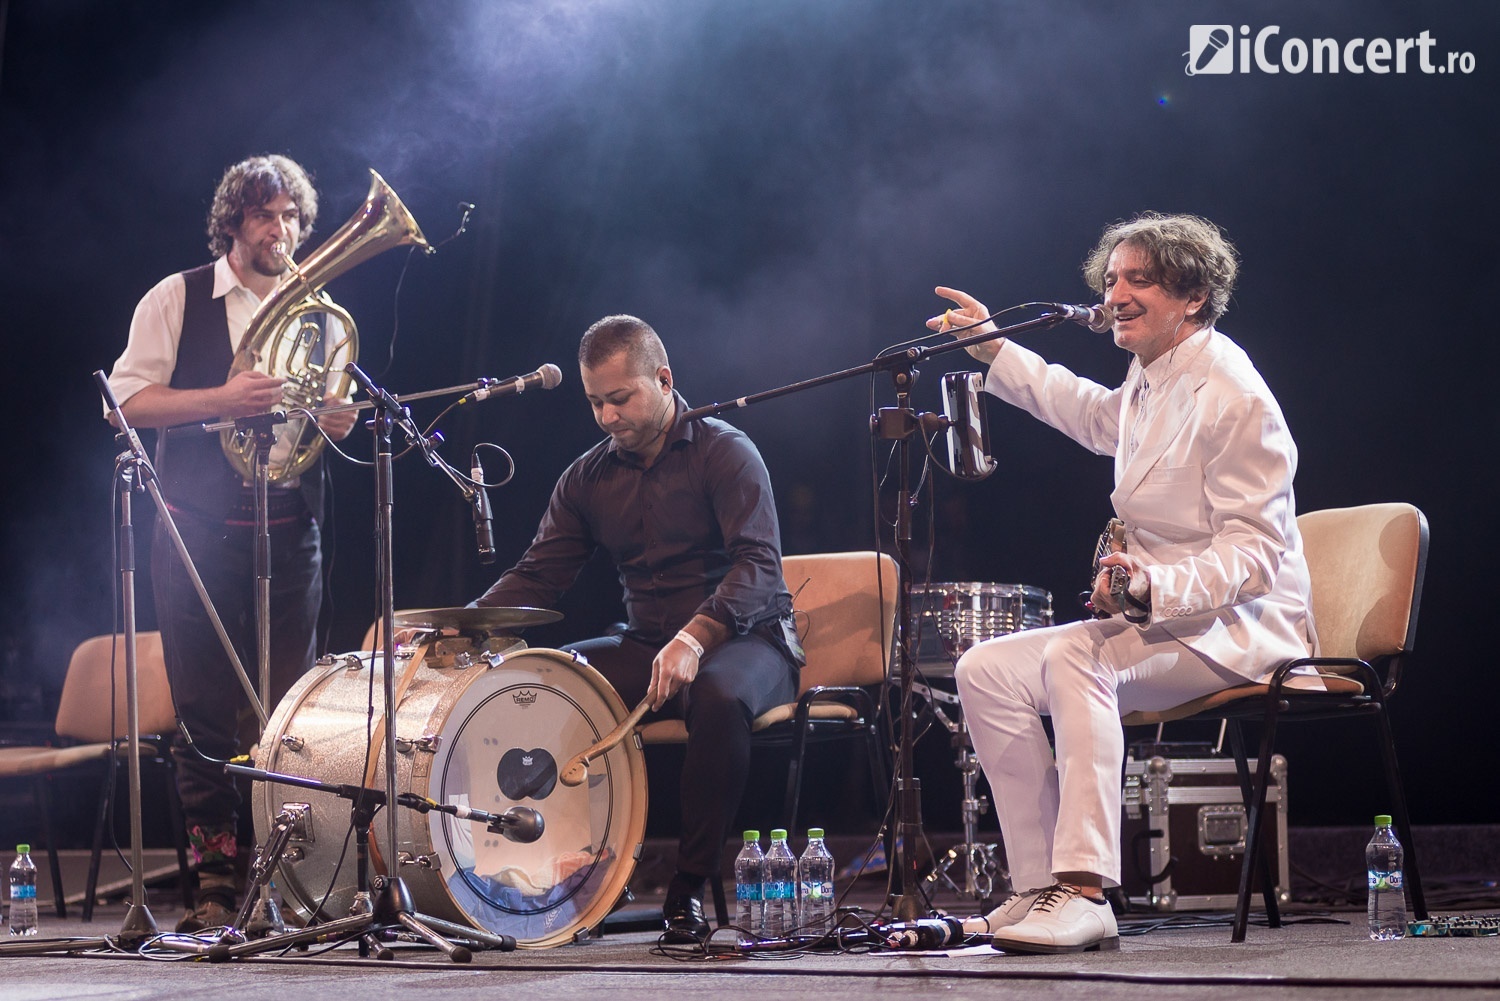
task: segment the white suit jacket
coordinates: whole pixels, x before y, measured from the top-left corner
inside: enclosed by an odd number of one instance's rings
[[[1114,390],[1082,378],[1013,342],[1004,342],[987,375],[986,390],[1036,416],[1098,454],[1115,455],[1114,511],[1126,526],[1126,547],[1149,563],[1153,613],[1142,629],[1159,627],[1212,662],[1251,679],[1263,678],[1286,660],[1311,655],[1315,646],[1308,573],[1296,520],[1293,487],[1297,452],[1278,404],[1243,349],[1211,327],[1177,346],[1173,374],[1152,388],[1148,418],[1137,430],[1137,453],[1128,458],[1122,433],[1131,399],[1142,378],[1141,366],[1133,359],[1124,384]]]

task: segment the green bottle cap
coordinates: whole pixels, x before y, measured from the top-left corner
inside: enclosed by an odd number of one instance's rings
[[[1387,827],[1392,825],[1392,817],[1389,815],[1382,815],[1375,815],[1375,824],[1379,827]]]
[[[787,836],[787,830],[778,828],[771,831],[771,838],[774,840],[786,840]]]
[[[23,843],[17,845],[17,854],[28,854],[30,850],[30,845]]]
[[[760,838],[760,831],[751,829],[743,831],[743,837],[745,841],[754,841],[758,842]]]
[[[808,837],[811,839],[822,839],[825,833],[823,828],[808,828]]]

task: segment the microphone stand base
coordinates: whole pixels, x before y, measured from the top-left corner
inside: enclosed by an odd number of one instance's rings
[[[133,948],[160,934],[159,929],[147,905],[143,903],[132,903],[116,939],[122,945],[128,948]]]
[[[282,935],[289,931],[279,906],[273,898],[266,893],[258,897],[243,929],[248,938],[257,939],[272,935]]]

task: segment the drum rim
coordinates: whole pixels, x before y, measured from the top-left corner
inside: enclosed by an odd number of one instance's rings
[[[1015,583],[970,581],[968,582],[933,582],[926,584],[913,584],[913,592],[928,594],[962,594],[973,595],[1019,593],[1052,601],[1052,593],[1042,586]]]
[[[625,849],[601,881],[597,893],[578,912],[574,920],[541,937],[523,939],[514,935],[520,948],[545,948],[570,942],[578,930],[596,925],[612,909],[615,901],[609,891],[617,882],[621,891],[633,873],[634,857],[627,859],[631,838],[643,839],[646,819],[645,789],[641,790],[640,803],[616,818],[613,798],[634,785],[637,771],[644,780],[644,756],[629,754],[634,742],[626,741],[601,759],[607,771],[624,765],[618,788],[611,782],[610,827],[619,822],[624,828],[617,842]],[[605,704],[614,715],[611,729],[628,715],[622,700],[610,682],[582,656],[567,650],[525,647],[508,650],[494,663],[497,670],[536,653],[574,671]],[[447,722],[454,719],[453,710],[471,686],[446,690],[433,709],[432,716],[440,716]],[[425,822],[429,838],[436,849],[440,842],[451,860],[451,842],[443,828],[443,815],[432,812]],[[434,755],[428,779],[438,782],[435,790],[440,791],[454,743],[450,741]],[[512,934],[502,929],[488,928],[449,896],[468,922],[484,930]],[[486,694],[480,705],[510,690],[507,686]],[[480,706],[476,705],[454,731],[455,738]],[[597,722],[589,720],[595,741],[604,735]],[[482,898],[481,890],[464,877],[469,890]],[[634,829],[632,812],[640,813],[638,834]],[[576,696],[564,691],[563,697],[576,705]],[[589,920],[600,907],[604,911],[593,921]],[[597,858],[589,864],[591,870],[600,864]],[[553,903],[558,907],[572,897]]]
[[[611,806],[610,824],[621,823],[620,853],[588,906],[579,909],[574,919],[538,938],[517,939],[518,948],[548,948],[572,942],[579,932],[595,927],[608,915],[633,876],[646,828],[649,797],[643,751],[634,740],[626,740],[604,757],[606,768],[621,767],[621,787],[632,791],[631,803],[617,818]],[[294,683],[273,710],[255,754],[258,767],[268,767],[283,749],[282,738],[313,696],[336,675],[348,671],[348,657],[359,657],[364,671],[376,668],[380,651],[360,650],[333,654],[331,664],[316,664]],[[613,715],[610,729],[629,714],[609,681],[582,656],[570,651],[519,646],[500,654],[496,666],[536,653],[570,667],[601,699]],[[290,871],[283,874],[281,891],[304,917],[326,916],[338,886],[319,905],[309,878]],[[279,797],[272,797],[271,790],[285,787],[278,783],[256,783],[250,805],[260,839],[273,822]],[[446,726],[454,704],[475,682],[448,685],[433,701],[422,722],[441,719]],[[459,920],[481,930],[492,931],[442,887],[443,902],[457,912]],[[430,819],[442,815],[434,813],[425,818],[411,818],[409,830],[423,830],[434,850],[439,843]],[[480,665],[466,668],[427,668],[432,671],[482,677],[487,668]],[[372,829],[372,855],[379,832]],[[414,785],[408,766],[406,787]],[[401,706],[397,706],[397,722],[402,724]],[[383,747],[374,758],[383,762]]]

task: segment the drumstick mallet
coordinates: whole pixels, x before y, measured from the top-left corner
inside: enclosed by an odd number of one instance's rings
[[[559,773],[559,781],[565,786],[573,787],[582,783],[587,773],[588,764],[593,760],[606,754],[622,742],[633,730],[650,707],[648,697],[640,702],[626,719],[602,739],[581,753],[571,758]]]

